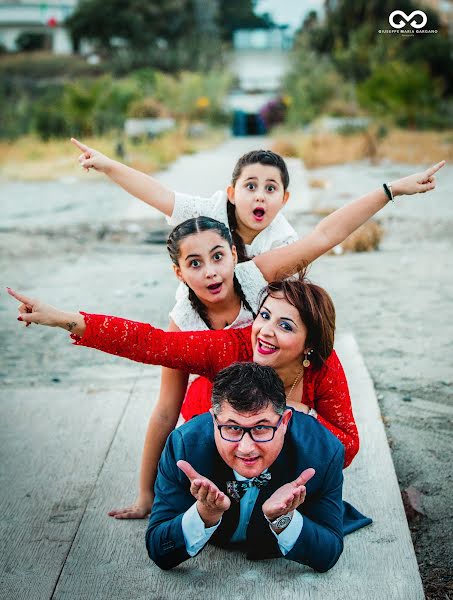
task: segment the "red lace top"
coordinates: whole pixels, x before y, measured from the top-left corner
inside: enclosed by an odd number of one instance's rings
[[[253,352],[251,342],[251,326],[240,329],[229,329],[213,331],[169,332],[157,329],[148,324],[110,316],[88,314],[83,312],[86,324],[84,337],[70,336],[75,340],[75,344],[94,348],[139,362],[158,365],[198,374],[212,380],[219,371],[237,361],[244,362],[252,360]],[[304,373],[304,382],[301,402],[318,412],[318,420],[334,434],[345,446],[345,467],[349,465],[359,449],[358,432],[353,415],[347,381],[341,364],[334,350],[320,369],[307,368]]]

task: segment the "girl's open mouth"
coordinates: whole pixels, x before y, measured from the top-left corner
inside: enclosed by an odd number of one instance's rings
[[[265,214],[265,210],[262,208],[256,208],[253,210],[253,214],[256,221],[261,222],[264,218]]]
[[[220,291],[223,284],[221,281],[220,283],[218,283],[212,284],[208,286],[208,290],[213,294],[218,294]]]

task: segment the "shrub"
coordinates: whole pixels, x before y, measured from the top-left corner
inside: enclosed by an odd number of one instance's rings
[[[134,118],[157,118],[169,116],[169,112],[167,108],[162,104],[158,102],[152,97],[147,97],[141,100],[138,100],[132,103],[131,104],[128,110],[128,116]]]
[[[415,127],[417,123],[417,119],[426,118],[435,113],[436,109],[439,105],[441,96],[441,83],[431,77],[426,66],[422,63],[410,65],[399,61],[392,61],[383,66],[379,66],[368,79],[358,86],[358,98],[361,105],[375,114],[381,116],[385,115],[399,125]]]

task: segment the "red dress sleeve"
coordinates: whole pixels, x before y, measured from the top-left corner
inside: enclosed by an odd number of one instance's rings
[[[210,379],[214,378],[218,371],[236,361],[246,362],[252,359],[251,336],[251,328],[210,331],[194,331],[169,332],[154,328],[148,324],[110,316],[89,314],[81,312],[85,319],[86,329],[82,337],[71,335],[75,344],[93,348],[139,362],[163,366],[201,375]]]
[[[321,369],[311,372],[306,391],[304,386],[303,402],[317,411],[319,421],[337,437],[343,444],[345,448],[345,458],[344,467],[349,466],[359,449],[359,438],[357,428],[353,414],[348,385],[342,365],[335,351],[333,351],[324,364]],[[307,397],[304,396],[307,391]]]

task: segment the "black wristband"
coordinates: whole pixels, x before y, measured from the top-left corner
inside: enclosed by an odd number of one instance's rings
[[[390,187],[385,183],[384,182],[383,186],[385,193],[390,201],[394,202],[394,199],[392,191]]]

